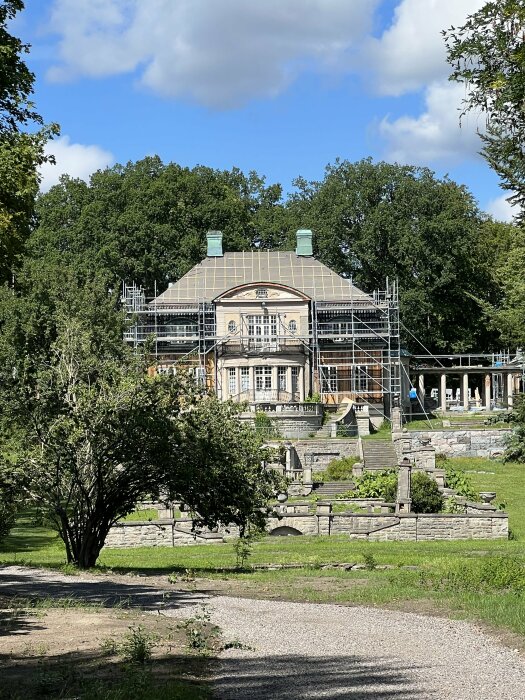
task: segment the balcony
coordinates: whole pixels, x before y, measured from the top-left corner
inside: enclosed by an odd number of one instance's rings
[[[307,347],[301,339],[281,336],[276,336],[272,337],[240,338],[230,341],[225,341],[218,346],[219,356],[259,356],[276,353],[298,353],[302,354],[306,352]]]

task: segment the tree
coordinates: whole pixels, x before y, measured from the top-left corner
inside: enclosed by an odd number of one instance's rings
[[[113,349],[94,345],[91,331],[78,319],[59,316],[57,340],[52,344],[49,361],[13,358],[2,372],[2,397],[5,401],[7,426],[18,429],[21,437],[15,464],[3,464],[2,472],[19,481],[28,499],[50,520],[65,544],[67,561],[83,569],[94,566],[112,524],[135,509],[136,503],[148,497],[181,499],[190,505],[201,525],[214,526],[220,522],[237,524],[242,535],[249,525],[262,526],[267,502],[278,487],[278,478],[261,464],[260,444],[253,430],[238,421],[233,407],[206,396],[187,378],[149,377],[146,371],[147,359],[128,354],[123,360],[114,356]]]
[[[427,168],[374,162],[366,159],[356,163],[341,161],[327,167],[324,179],[320,182],[297,181],[298,192],[293,196],[289,206],[295,210],[295,218],[315,231],[314,251],[320,260],[365,291],[384,288],[386,279],[397,279],[399,283],[401,316],[404,325],[431,351],[463,351],[490,346],[495,340],[481,320],[482,302],[493,300],[497,290],[486,264],[482,233],[483,220],[472,196],[467,190],[447,178],[439,179]],[[412,336],[406,333],[403,338],[408,347],[416,351],[422,351]]]
[[[221,171],[202,166],[191,169],[172,163],[165,164],[157,157],[149,157],[134,163],[116,166],[93,174],[89,185],[67,177],[40,198],[37,205],[38,227],[31,241],[30,252],[34,258],[46,257],[53,249],[84,264],[87,259],[91,265],[112,275],[115,283],[123,279],[144,285],[149,296],[153,294],[156,282],[158,293],[166,288],[169,281],[176,281],[206,256],[206,232],[211,229],[223,230],[225,250],[248,250],[271,247],[281,244],[286,217],[281,202],[281,190],[279,185],[266,186],[264,180],[252,172],[247,176],[234,167],[231,171]]]
[[[504,460],[525,463],[525,395],[522,394],[516,398],[514,407],[510,417],[513,429],[506,441],[506,449],[504,455]]]
[[[20,56],[29,51],[29,47],[8,32],[6,26],[24,7],[22,0],[5,0],[0,7],[0,217],[0,283],[12,281],[14,269],[17,264],[34,222],[34,204],[39,185],[38,166],[52,158],[44,154],[44,144],[54,135],[58,133],[58,127],[54,124],[40,129],[34,133],[21,133],[21,127],[29,125],[42,125],[42,119],[29,99],[33,91],[34,76]]]
[[[448,61],[453,69],[450,80],[465,83],[468,93],[463,103],[463,113],[478,110],[486,114],[488,127],[486,134],[481,134],[483,145],[482,154],[502,179],[502,187],[515,193],[508,200],[518,203],[522,209],[521,220],[525,204],[525,108],[525,46],[524,42],[525,4],[522,0],[500,0],[488,2],[478,11],[468,17],[464,25],[458,28],[452,27],[444,33]]]

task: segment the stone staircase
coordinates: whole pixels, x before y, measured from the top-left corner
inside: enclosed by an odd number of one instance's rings
[[[314,492],[316,496],[320,496],[331,497],[347,491],[354,487],[354,483],[350,481],[338,481],[334,482],[325,482],[320,485],[315,487]]]
[[[331,414],[328,420],[322,427],[317,430],[316,434],[316,438],[330,438],[332,435],[333,426],[339,422],[345,415],[349,410],[352,404],[346,403],[342,403],[339,407],[335,413]],[[357,431],[355,433],[357,436]]]
[[[391,441],[387,440],[363,440],[362,444],[364,467],[367,470],[381,470],[396,466],[398,461],[397,455],[394,447]]]

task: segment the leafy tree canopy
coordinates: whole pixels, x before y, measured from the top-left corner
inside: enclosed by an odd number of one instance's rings
[[[252,173],[247,177],[240,170],[220,171],[201,166],[190,169],[172,163],[164,165],[158,157],[149,157],[140,161],[98,172],[92,176],[90,185],[65,177],[38,201],[39,226],[31,242],[31,254],[37,258],[53,254],[84,264],[88,256],[90,265],[107,271],[117,280],[134,280],[146,286],[147,294],[153,294],[155,281],[161,292],[170,281],[177,280],[206,255],[206,231],[219,228],[224,234],[225,250],[243,250],[279,247],[284,236],[285,211],[280,204],[281,190],[279,185],[266,186],[263,179]]]
[[[29,99],[33,91],[34,76],[22,59],[22,55],[29,52],[29,47],[7,31],[7,24],[25,6],[21,0],[4,0],[0,6],[0,283],[12,281],[14,271],[34,223],[34,204],[39,186],[38,166],[50,158],[44,154],[44,144],[59,131],[57,125],[42,128],[33,133],[22,133],[21,127],[42,124],[42,119]]]
[[[267,502],[280,486],[277,474],[263,468],[261,443],[254,430],[240,423],[236,414],[239,408],[207,396],[186,377],[150,377],[146,371],[151,359],[134,355],[122,342],[123,319],[103,280],[93,279],[78,283],[70,269],[61,277],[62,295],[58,295],[58,283],[39,308],[36,296],[20,299],[5,291],[0,298],[0,314],[4,331],[0,337],[0,397],[3,407],[0,438],[0,485],[15,483],[54,525],[65,544],[68,561],[82,568],[94,566],[111,525],[134,509],[137,502],[148,497],[181,499],[188,503],[202,525],[236,524],[243,535],[248,527],[262,528]],[[18,438],[10,456],[5,444],[14,431]],[[43,308],[51,316],[43,329],[34,320],[44,318]],[[90,305],[85,306],[88,293],[92,296]]]
[[[482,301],[492,299],[497,292],[487,266],[483,243],[483,219],[471,194],[463,187],[446,178],[440,180],[427,168],[373,162],[367,159],[356,163],[339,161],[328,167],[323,182],[297,181],[298,190],[290,204],[296,219],[315,230],[314,251],[320,260],[342,275],[353,279],[357,286],[366,291],[384,287],[386,278],[399,280],[401,315],[404,325],[432,352],[446,349],[459,351],[484,347],[492,342],[490,334],[480,321]],[[406,345],[421,351],[411,336],[405,334]]]
[[[525,140],[525,45],[523,41],[523,34],[525,23],[525,3],[521,0],[500,0],[488,2],[478,11],[468,17],[466,23],[459,28],[453,27],[444,32],[448,58],[453,70],[450,80],[465,83],[468,93],[464,101],[464,113],[472,110],[484,112],[487,116],[488,132],[481,136],[484,145],[482,153],[489,163],[502,178],[503,187],[516,193],[508,199],[519,203],[523,214],[525,203],[525,157],[523,151]]]

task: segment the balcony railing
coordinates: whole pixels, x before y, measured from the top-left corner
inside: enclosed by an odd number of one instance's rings
[[[236,338],[231,341],[224,341],[219,347],[220,355],[256,355],[268,353],[303,353],[305,350],[305,345],[303,341],[297,338],[277,336],[273,337],[243,338]]]
[[[254,413],[261,411],[281,415],[287,414],[291,415],[304,414],[312,416],[321,416],[323,413],[323,405],[320,403],[283,402],[266,402],[257,400],[249,405],[249,412]]]

